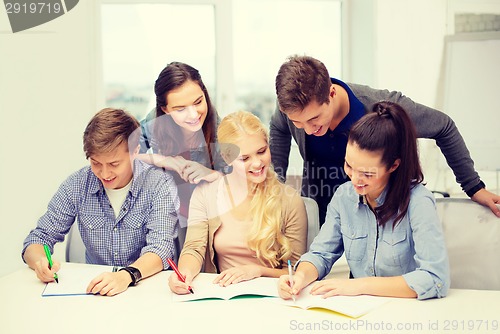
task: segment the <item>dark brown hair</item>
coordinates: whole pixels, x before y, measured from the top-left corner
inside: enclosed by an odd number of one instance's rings
[[[382,163],[389,169],[397,158],[401,160],[398,168],[391,173],[385,202],[375,209],[379,224],[383,225],[390,219],[394,217],[394,227],[405,215],[409,206],[410,196],[410,190],[416,185],[423,181],[423,175],[419,160],[415,127],[405,110],[398,104],[386,100],[373,105],[372,111],[356,122],[350,130],[348,142],[357,144],[360,149],[371,151],[382,151]]]
[[[156,96],[156,118],[161,120],[155,128],[156,139],[159,144],[158,148],[163,155],[175,155],[181,153],[175,150],[182,147],[183,137],[180,127],[168,115],[163,112],[162,107],[166,107],[168,102],[166,98],[169,92],[181,86],[188,81],[196,82],[200,87],[204,94],[207,105],[207,114],[203,124],[202,129],[212,167],[213,167],[213,158],[210,145],[216,142],[217,117],[217,112],[210,99],[207,89],[203,82],[199,71],[191,66],[180,62],[172,62],[163,69],[156,80],[154,89]]]
[[[140,134],[140,124],[133,116],[121,109],[105,108],[96,113],[89,122],[84,132],[83,141],[84,150],[87,159],[95,154],[108,153],[114,150],[124,142],[129,142],[127,147],[129,151],[134,150],[138,146]]]
[[[318,104],[329,103],[329,96],[331,84],[331,80],[325,65],[320,61],[314,58],[307,56],[299,56],[295,55],[288,58],[286,62],[282,64],[276,77],[275,84],[276,92],[279,108],[283,113],[291,113],[301,111],[309,104],[315,100]]]

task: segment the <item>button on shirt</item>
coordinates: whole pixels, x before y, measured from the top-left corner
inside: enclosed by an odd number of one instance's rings
[[[319,279],[323,279],[330,271],[332,266],[344,252],[351,272],[354,278],[373,276],[389,277],[402,275],[409,287],[415,291],[420,299],[446,296],[450,284],[449,263],[443,233],[436,209],[434,197],[430,191],[420,184],[412,188],[408,212],[393,229],[393,220],[389,220],[384,226],[378,226],[375,216],[369,207],[355,191],[350,181],[338,188],[328,207],[325,223],[306,254],[299,260],[310,262],[318,269]],[[378,205],[384,204],[385,190],[376,200]]]
[[[177,234],[177,215],[179,204],[176,187],[172,177],[169,173],[135,159],[132,184],[119,213],[116,217],[100,180],[94,175],[89,166],[81,169],[66,179],[49,203],[47,212],[40,218],[35,229],[31,231],[24,242],[23,253],[30,244],[46,244],[53,250],[54,243],[63,241],[73,223],[77,220],[80,233],[86,248],[86,263],[121,266],[129,265],[147,252],[156,253],[162,260],[165,269],[169,267],[166,259],[174,256],[174,238]]]

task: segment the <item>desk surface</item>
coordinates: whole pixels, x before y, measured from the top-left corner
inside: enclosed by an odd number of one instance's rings
[[[217,333],[318,333],[349,332],[404,333],[500,333],[500,291],[463,290],[451,289],[447,298],[422,301],[411,299],[395,299],[357,319],[352,319],[333,312],[321,310],[305,310],[281,305],[268,298],[263,299],[257,298],[226,301],[220,300],[175,303],[171,301],[171,293],[166,282],[171,271],[162,272],[141,282],[138,286],[130,288],[122,294],[113,297],[89,296],[41,297],[44,286],[29,267],[0,278],[0,295],[3,304],[0,313],[0,334],[42,332],[55,334],[66,333]],[[82,264],[63,263],[63,266],[82,266]]]

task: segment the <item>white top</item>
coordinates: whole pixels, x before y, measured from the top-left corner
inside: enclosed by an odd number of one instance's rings
[[[111,189],[105,188],[105,191],[107,195],[115,214],[115,217],[118,217],[121,208],[126,198],[127,194],[131,187],[132,182],[132,178],[128,184],[124,187],[120,189]]]

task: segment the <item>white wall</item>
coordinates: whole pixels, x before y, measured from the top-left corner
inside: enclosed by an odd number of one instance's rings
[[[454,34],[454,13],[500,13],[500,0],[377,0],[374,5],[375,31],[374,53],[375,57],[373,84],[376,87],[400,91],[415,101],[440,110],[446,112],[443,108],[444,76],[445,34]],[[426,181],[430,189],[446,191],[455,196],[466,196],[459,185],[455,180],[455,176],[447,166],[443,156],[433,140],[420,140],[420,156]],[[498,193],[496,174],[490,171],[478,171],[482,179],[490,190]]]
[[[0,276],[24,266],[20,255],[23,240],[46,208],[48,202],[63,179],[86,163],[82,149],[82,136],[85,125],[96,110],[95,95],[95,61],[93,25],[93,1],[80,1],[77,6],[66,14],[41,26],[26,31],[12,34],[5,10],[0,10],[0,110],[1,114],[0,133],[0,169],[0,215],[2,264],[0,268]],[[63,259],[64,253],[58,250],[55,259]]]
[[[350,22],[351,34],[349,42],[351,46],[350,68],[348,80],[369,85],[376,88],[400,91],[415,101],[442,111],[443,89],[445,35],[454,32],[453,12],[497,13],[500,9],[500,1],[479,0],[348,0],[350,7]],[[455,196],[465,196],[451,171],[447,166],[443,156],[433,140],[421,139],[419,143],[421,161],[426,181],[430,189],[450,192]],[[495,188],[497,182],[495,172],[478,171],[490,190],[498,192]]]
[[[377,2],[376,15],[376,24],[377,36],[375,48],[375,52],[378,56],[376,64],[376,85],[382,88],[401,91],[416,101],[432,107],[436,104],[436,96],[444,43],[443,38],[446,32],[446,0],[382,0]]]
[[[348,55],[348,59],[342,59],[347,67],[343,71],[345,74],[343,78],[345,81],[373,86],[375,82],[376,60],[375,48],[376,36],[375,16],[376,14],[376,1],[368,0],[348,0],[343,3],[348,7],[345,27],[347,31],[345,34],[343,45],[350,49],[344,53]]]
[[[400,91],[415,101],[428,106],[439,109],[439,102],[441,91],[440,80],[447,23],[447,0],[378,0],[375,12],[377,36],[375,44],[376,62],[375,86],[381,88]],[[450,169],[438,173],[438,166],[448,166],[444,163],[438,164],[438,159],[444,159],[434,140],[420,140],[419,145],[421,161],[427,183],[430,189],[452,192],[458,194],[462,194],[461,189],[454,179]],[[451,180],[444,183],[439,181],[445,176]]]
[[[400,91],[417,102],[436,108],[439,80],[443,50],[443,41],[446,30],[447,18],[447,0],[347,0],[349,14],[347,26],[350,30],[347,43],[350,48],[346,81],[370,85],[375,88],[394,90]],[[436,173],[437,159],[440,153],[433,140],[420,140],[420,154],[426,178],[430,186],[437,190],[445,190],[435,186],[437,177],[443,176]]]

